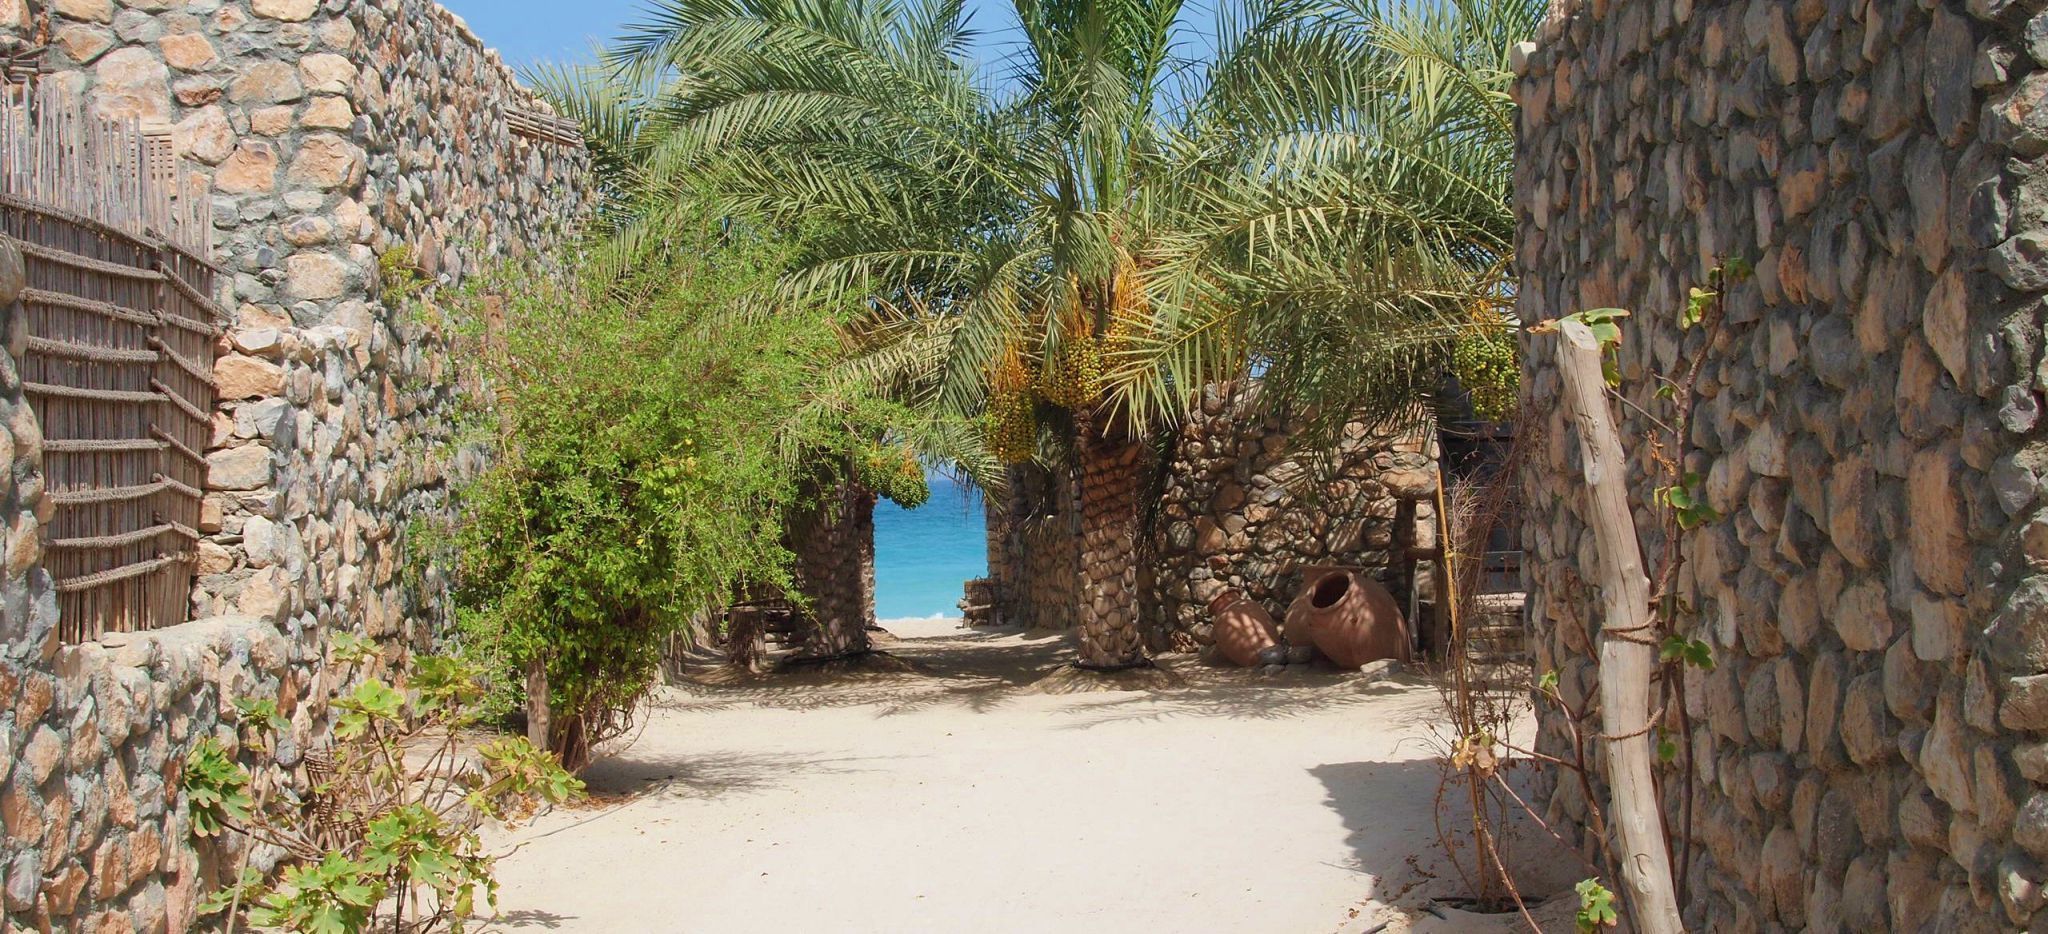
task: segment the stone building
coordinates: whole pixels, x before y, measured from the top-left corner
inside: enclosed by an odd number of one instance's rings
[[[385,303],[381,292],[401,265],[446,285],[496,260],[558,244],[590,202],[583,149],[458,18],[426,0],[0,0],[0,32],[20,74],[74,90],[95,114],[168,132],[177,157],[209,183],[223,306],[232,314],[216,349],[213,432],[190,623],[69,646],[55,639],[34,519],[47,498],[38,470],[40,432],[30,408],[8,399],[0,505],[11,522],[0,608],[0,879],[8,928],[186,930],[198,892],[223,870],[192,850],[178,789],[179,763],[196,737],[234,734],[221,724],[233,695],[276,696],[294,723],[288,747],[305,748],[328,729],[327,701],[347,685],[323,663],[328,634],[347,631],[382,641],[391,662],[433,634],[435,581],[404,576],[407,525],[444,509],[447,475],[474,466],[477,454],[456,448],[449,416],[458,391],[445,354],[452,336],[438,316]]]
[[[1620,350],[1623,438],[1651,437],[1656,374],[1703,355],[1702,399],[1684,457],[1720,518],[1684,536],[1681,596],[1695,611],[1685,633],[1711,644],[1716,667],[1685,671],[1686,756],[1698,782],[1687,918],[1694,930],[2039,930],[2048,878],[2048,512],[2040,490],[2048,453],[2040,420],[2043,297],[2048,294],[2048,50],[2042,5],[2002,0],[1697,0],[1564,3],[1539,38],[1516,54],[1521,121],[1517,171],[1521,319],[1529,325],[1595,306],[1633,309]],[[1595,692],[1599,579],[1571,424],[1561,413],[1550,338],[1529,338],[1525,412],[1549,413],[1523,473],[1529,599],[1540,670],[1556,669],[1564,696],[1580,706]],[[1753,262],[1755,277],[1726,289],[1726,323],[1710,347],[1678,324],[1685,297],[1718,263]],[[1638,528],[1654,529],[1647,455],[1636,445],[1631,470]],[[1551,808],[1569,826],[1587,814],[1574,782],[1559,782]],[[1567,747],[1561,716],[1547,709],[1538,748],[1556,754]],[[1674,815],[1685,782],[1665,775]]]

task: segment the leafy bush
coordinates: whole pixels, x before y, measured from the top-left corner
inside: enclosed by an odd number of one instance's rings
[[[335,704],[340,710],[333,745],[307,756],[282,787],[260,786],[222,740],[210,736],[195,744],[185,763],[183,786],[194,835],[207,838],[235,832],[286,853],[286,863],[273,879],[252,868],[201,906],[205,914],[246,911],[246,921],[261,927],[316,932],[461,930],[479,907],[495,905],[494,858],[485,852],[476,831],[483,820],[517,817],[538,800],[562,802],[582,794],[582,784],[521,737],[495,740],[474,751],[475,767],[458,742],[483,691],[481,668],[451,657],[419,658],[408,681],[398,686],[368,679]],[[237,700],[242,747],[254,756],[268,755],[284,722],[272,700]],[[335,640],[335,656],[342,665],[366,659],[373,649],[345,635]]]
[[[793,590],[784,533],[790,517],[818,507],[839,482],[854,482],[913,505],[926,495],[916,461],[886,439],[903,414],[833,368],[847,353],[839,328],[850,309],[819,302],[775,303],[776,283],[789,264],[786,246],[707,210],[666,231],[664,240],[610,246],[626,252],[568,279],[510,271],[478,284],[471,315],[490,324],[478,355],[494,391],[487,396],[500,436],[496,463],[460,495],[460,517],[454,537],[456,603],[464,645],[490,662],[506,690],[522,691],[528,664],[543,664],[550,696],[550,746],[574,769],[587,761],[592,746],[627,730],[670,636],[747,585]]]

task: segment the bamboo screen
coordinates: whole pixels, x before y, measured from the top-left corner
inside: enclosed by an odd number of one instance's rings
[[[212,247],[203,186],[179,171],[166,134],[84,116],[84,108],[52,86],[31,93],[15,86],[0,111],[0,232],[20,249],[27,270],[22,302],[28,339],[20,371],[24,391],[43,429],[44,474],[56,508],[44,561],[59,591],[60,635],[67,643],[175,624],[187,619],[214,401],[212,363],[222,313],[210,298],[217,271],[206,258]]]

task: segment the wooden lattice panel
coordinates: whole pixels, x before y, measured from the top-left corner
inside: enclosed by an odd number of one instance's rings
[[[44,478],[55,505],[44,562],[56,583],[62,638],[70,643],[92,639],[105,632],[149,629],[184,621],[189,612],[211,414],[214,407],[212,357],[222,313],[209,298],[217,271],[203,258],[208,239],[193,189],[182,180],[167,132],[88,119],[53,93],[37,92],[0,109],[0,232],[21,251],[27,280],[20,306],[29,340],[19,365],[23,391],[42,428]]]

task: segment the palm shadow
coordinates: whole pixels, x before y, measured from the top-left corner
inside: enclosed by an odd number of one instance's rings
[[[657,709],[690,713],[713,713],[743,707],[801,711],[873,706],[879,718],[945,707],[960,707],[980,714],[999,708],[1013,690],[1027,685],[1060,663],[1068,639],[1061,633],[1025,631],[1012,627],[968,630],[939,637],[884,640],[877,646],[896,660],[887,670],[799,671],[752,675],[725,668],[715,659],[691,667],[680,688],[653,703]]]
[[[527,909],[501,913],[489,922],[483,929],[488,931],[500,928],[511,930],[558,930],[563,928],[566,922],[575,921],[575,916],[567,916],[545,911]]]

